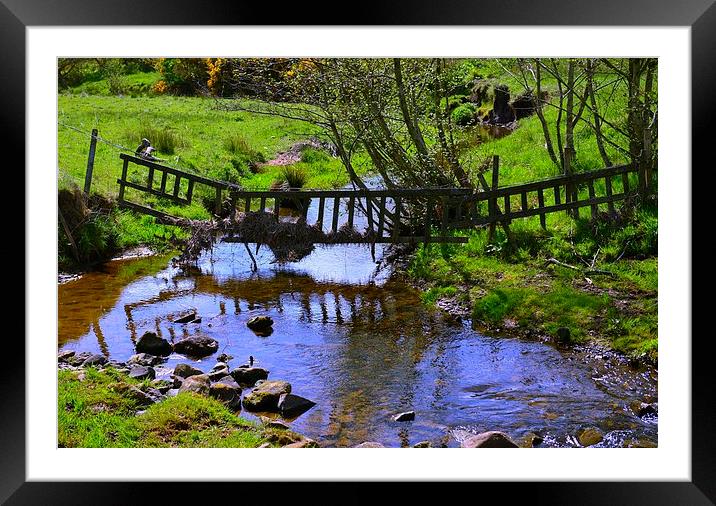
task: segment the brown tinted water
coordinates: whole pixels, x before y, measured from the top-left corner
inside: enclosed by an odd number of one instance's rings
[[[618,364],[606,362],[600,369],[545,344],[513,338],[491,338],[472,330],[468,323],[450,327],[438,313],[422,305],[417,291],[402,283],[390,280],[386,269],[377,270],[367,246],[318,247],[314,253],[300,262],[283,267],[271,263],[271,254],[262,249],[258,254],[259,272],[252,275],[244,245],[221,243],[199,260],[196,272],[186,274],[171,266],[168,256],[110,262],[101,270],[59,286],[59,348],[99,352],[122,362],[134,353],[134,340],[148,329],[173,342],[191,333],[204,333],[219,340],[219,351],[232,355],[231,368],[245,363],[251,354],[257,366],[269,369],[271,379],[289,380],[295,393],[313,400],[318,405],[290,423],[293,429],[319,441],[323,446],[348,446],[371,440],[390,446],[404,446],[427,440],[456,447],[463,431],[503,430],[518,440],[532,431],[544,436],[546,446],[575,446],[574,434],[582,426],[597,426],[608,435],[601,446],[621,446],[634,439],[649,444],[657,443],[657,421],[638,419],[628,407],[633,400],[656,399],[656,376],[650,371],[636,373]],[[263,313],[275,319],[272,335],[260,338],[246,327],[247,319]],[[166,376],[177,363],[186,362],[206,371],[216,363],[216,355],[197,362],[175,353],[158,372]],[[200,324],[174,324],[173,317],[194,310],[203,318]],[[413,409],[417,414],[413,422],[392,422],[392,414]]]

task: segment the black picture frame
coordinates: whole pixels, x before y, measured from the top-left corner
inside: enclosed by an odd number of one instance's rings
[[[354,4],[355,12],[327,19],[339,12],[334,4],[312,2],[309,8],[281,6],[266,2],[225,2],[180,0],[122,1],[73,0],[0,0],[0,98],[2,102],[0,130],[6,146],[24,146],[25,118],[25,98],[25,28],[30,26],[141,25],[278,25],[321,24],[340,25],[348,19],[352,25],[441,25],[674,26],[691,27],[692,113],[692,158],[707,160],[716,112],[714,93],[716,89],[716,7],[713,0],[545,0],[538,2],[523,0],[458,1],[444,0],[438,3],[422,0]],[[716,446],[714,408],[716,400],[710,373],[712,338],[705,339],[691,339],[692,361],[692,482],[683,482],[479,483],[480,497],[494,491],[510,499],[532,504],[716,504]],[[207,500],[231,501],[243,484],[175,483],[165,484],[135,483],[26,482],[24,345],[19,339],[5,339],[6,352],[15,359],[4,364],[0,393],[2,404],[0,499],[10,504],[122,504],[172,499],[193,492],[206,495]],[[343,484],[340,492],[325,484],[291,483],[291,497],[315,496],[317,502],[327,501],[334,504],[375,502],[372,489],[358,484]],[[276,494],[275,484],[254,484],[244,497],[261,498]],[[406,501],[411,495],[422,496],[435,487],[416,482],[402,492]],[[443,499],[454,492],[464,493],[463,487],[439,486]],[[16,166],[24,166],[24,149],[15,150],[21,156]]]

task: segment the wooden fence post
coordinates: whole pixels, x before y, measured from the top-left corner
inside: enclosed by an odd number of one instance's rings
[[[493,242],[496,228],[497,210],[497,197],[495,196],[489,200],[488,211],[489,218],[491,221],[489,227],[488,242]],[[494,154],[492,162],[493,167],[492,172],[492,184],[490,189],[493,193],[497,190],[499,182],[499,156]]]
[[[91,184],[94,163],[98,131],[97,129],[93,129],[92,131],[89,152],[84,187],[84,195],[89,196]]]
[[[564,148],[564,167],[565,175],[571,176],[574,172],[572,167],[574,152],[574,148],[566,147],[568,148]],[[578,201],[578,191],[576,185],[570,182],[566,184],[566,188],[565,203],[573,203]],[[571,209],[567,209],[567,214],[577,219],[579,218],[579,207],[575,207]]]

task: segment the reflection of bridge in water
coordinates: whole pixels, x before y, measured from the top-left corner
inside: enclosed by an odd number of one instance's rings
[[[344,326],[358,325],[368,329],[375,329],[389,320],[391,324],[415,325],[410,307],[420,308],[420,301],[416,294],[406,289],[405,285],[388,282],[381,286],[369,285],[344,285],[332,283],[318,283],[309,276],[290,273],[279,273],[270,278],[258,279],[231,279],[219,281],[212,275],[199,275],[189,278],[177,275],[172,281],[174,288],[162,289],[157,295],[123,305],[132,342],[136,342],[139,327],[146,329],[146,325],[137,325],[134,315],[136,311],[198,295],[218,295],[234,303],[219,302],[213,315],[201,315],[203,324],[210,323],[213,317],[224,317],[231,312],[236,315],[257,310],[283,312],[288,303],[294,306],[293,315],[298,321],[309,324],[334,324]],[[153,317],[153,329],[160,337],[163,332],[162,325],[190,311],[189,308],[164,312]],[[194,327],[190,324],[178,326],[173,324],[167,327],[172,340],[188,335]],[[186,282],[191,280],[191,284],[187,287]],[[98,321],[95,325],[99,329]]]

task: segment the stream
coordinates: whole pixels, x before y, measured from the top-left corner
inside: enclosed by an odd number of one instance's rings
[[[504,431],[518,443],[534,433],[544,438],[541,446],[579,446],[574,434],[582,427],[598,427],[606,436],[597,446],[654,446],[657,442],[657,419],[639,419],[629,406],[636,401],[656,401],[657,383],[655,370],[634,371],[618,360],[588,360],[578,353],[560,350],[548,344],[516,338],[486,336],[472,329],[469,322],[451,323],[438,311],[422,304],[417,290],[390,277],[390,269],[381,262],[385,247],[376,245],[376,265],[367,245],[317,246],[313,253],[299,262],[284,265],[272,264],[272,254],[263,247],[256,256],[260,270],[254,274],[244,244],[220,243],[200,257],[196,269],[188,274],[172,266],[170,256],[158,256],[109,262],[100,269],[59,285],[58,350],[92,351],[123,362],[135,353],[134,341],[148,330],[173,342],[194,333],[206,334],[220,342],[217,354],[198,361],[174,353],[157,370],[157,378],[167,377],[178,363],[187,363],[208,372],[221,352],[235,357],[229,364],[232,369],[255,357],[255,365],[270,370],[269,378],[289,381],[294,393],[317,402],[313,408],[289,423],[291,429],[330,447],[346,447],[373,440],[389,447],[410,446],[426,440],[437,446],[459,446],[464,436],[489,430]],[[271,335],[260,337],[245,326],[250,317],[267,314],[275,321]],[[176,324],[172,319],[196,310],[202,323]],[[414,422],[394,422],[391,416],[410,409],[416,413]],[[316,218],[313,204],[308,212],[309,220]],[[253,420],[254,415],[243,411],[240,415]]]

